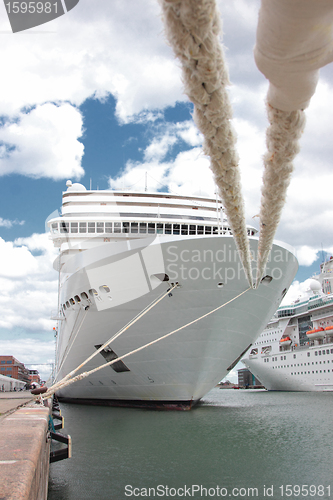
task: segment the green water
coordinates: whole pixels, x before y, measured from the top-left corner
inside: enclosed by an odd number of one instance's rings
[[[61,404],[65,421],[64,432],[72,436],[73,458],[50,465],[49,500],[84,500],[88,499],[117,500],[140,498],[213,498],[274,499],[289,498],[326,499],[333,498],[333,450],[331,445],[333,421],[333,393],[289,393],[258,391],[213,389],[198,407],[186,412],[174,411],[170,412]]]

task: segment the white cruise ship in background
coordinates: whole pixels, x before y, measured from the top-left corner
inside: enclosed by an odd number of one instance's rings
[[[252,347],[242,360],[247,367],[261,382],[269,390],[294,391],[333,391],[333,385],[333,256],[328,261],[322,264],[320,275],[310,281],[310,287],[306,296],[287,306],[280,307]]]
[[[81,371],[87,371],[129,352],[189,323],[186,328],[86,378],[58,391],[57,396],[63,400],[74,402],[167,408],[189,408],[226,376],[264,327],[280,303],[295,275],[298,267],[294,254],[286,245],[275,243],[266,270],[266,275],[257,289],[250,289],[242,267],[228,223],[224,218],[221,203],[209,198],[173,195],[168,193],[126,192],[86,190],[85,186],[67,181],[67,190],[63,193],[62,214],[48,222],[53,243],[61,250],[54,266],[59,272],[59,304],[57,338],[56,381],[61,380],[154,301],[177,283],[176,288],[138,321],[93,358]],[[251,251],[255,260],[258,240],[255,228],[248,226]],[[223,304],[227,305],[199,320],[195,321]]]

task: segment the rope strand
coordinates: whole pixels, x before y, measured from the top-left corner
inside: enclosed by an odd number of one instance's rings
[[[231,123],[232,115],[232,110],[226,88],[229,83],[229,78],[220,41],[220,23],[219,14],[216,7],[215,0],[160,0],[163,11],[166,35],[169,42],[173,49],[176,56],[181,61],[185,92],[194,105],[194,121],[204,136],[204,150],[211,159],[211,166],[224,206],[249,284],[253,286],[250,251],[245,220],[244,204],[241,189],[240,172],[238,164],[239,160],[235,147],[236,137]]]
[[[260,215],[260,233],[258,247],[258,258],[257,279],[256,286],[258,286],[263,275],[268,258],[269,253],[272,247],[273,241],[280,219],[286,196],[287,189],[289,185],[293,166],[292,162],[294,158],[300,150],[299,141],[305,125],[305,115],[304,111],[300,110],[289,112],[278,110],[267,103],[267,111],[270,124],[267,130],[266,137],[267,152],[264,156],[264,171],[261,204]]]

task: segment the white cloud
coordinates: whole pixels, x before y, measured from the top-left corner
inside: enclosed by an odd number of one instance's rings
[[[0,248],[2,258],[0,262],[0,306],[2,313],[0,319],[0,328],[11,329],[15,327],[22,327],[34,331],[51,331],[54,325],[50,319],[52,311],[57,309],[57,274],[52,268],[52,263],[57,254],[47,234],[35,234],[28,238],[21,238],[13,242],[7,242],[0,238]],[[39,255],[32,255],[38,250]]]
[[[145,191],[146,173],[148,174],[148,190],[150,191],[159,190],[163,185],[164,174],[168,167],[168,165],[163,163],[159,164],[158,162],[136,163],[128,162],[124,170],[115,178],[109,178],[109,182],[110,188],[118,190],[127,190]]]
[[[148,176],[148,190],[159,190],[163,188],[179,194],[196,194],[205,196],[209,195],[213,196],[216,191],[210,166],[210,161],[203,153],[201,147],[193,147],[186,151],[181,152],[174,158],[166,162],[165,157],[180,140],[191,146],[201,144],[202,137],[191,120],[173,124],[164,124],[153,129],[155,136],[144,152],[144,162],[127,162],[125,169],[115,178],[109,178],[109,185],[114,189],[145,190],[146,172]]]
[[[55,346],[54,341],[46,341],[36,340],[32,338],[25,338],[18,341],[6,340],[0,340],[0,351],[2,355],[8,355],[13,356],[25,365],[29,369],[33,369],[38,370],[42,380],[46,380],[51,374],[54,361]]]
[[[245,203],[245,207],[248,218],[258,214],[260,205],[262,179],[263,171],[262,156],[265,150],[264,136],[256,124],[240,118],[236,118],[233,120],[237,135],[237,148],[240,160],[240,164],[242,187]]]
[[[7,145],[0,155],[0,171],[1,175],[13,173],[18,173],[37,178],[44,177],[49,177],[53,179],[59,179],[69,177],[80,178],[84,172],[81,166],[81,160],[83,153],[83,145],[77,140],[82,134],[82,117],[79,111],[69,104],[65,103],[59,106],[49,103],[36,107],[26,114],[20,112],[18,120],[6,122],[0,130],[0,140]]]
[[[203,140],[203,136],[202,135],[192,121],[187,121],[185,122],[177,123],[176,125],[177,135],[185,142],[192,147],[201,145]]]
[[[159,125],[151,128],[154,135],[153,139],[144,152],[144,160],[148,162],[151,161],[160,161],[164,159],[167,154],[171,151],[173,146],[181,140],[191,147],[201,145],[203,139],[201,134],[194,124],[192,120],[182,122],[157,124]]]
[[[308,266],[309,266],[314,263],[317,259],[318,249],[315,249],[305,245],[302,246],[297,248],[296,251],[297,255],[297,259],[299,263],[299,265]]]
[[[169,168],[164,178],[164,184],[167,185],[170,191],[176,193],[184,195],[190,193],[194,195],[205,196],[210,196],[214,197],[216,190],[212,172],[210,169],[210,162],[208,158],[202,154],[202,149],[198,147],[184,152],[179,153],[173,162],[169,164]]]
[[[70,13],[34,30],[14,36],[8,36],[2,51],[2,68],[6,75],[0,82],[0,94],[7,97],[0,102],[0,114],[13,115],[24,107],[47,102],[67,101],[78,106],[89,97],[105,98],[111,92],[117,99],[117,115],[124,122],[144,110],[160,109],[184,98],[181,89],[180,72],[173,58],[170,48],[165,44],[159,6],[155,0],[115,0],[111,2],[91,2],[91,0],[82,0]],[[0,29],[5,30],[10,28],[3,4],[1,5],[2,13]]]
[[[146,149],[144,155],[144,159],[147,161],[158,161],[164,158],[171,147],[175,144],[177,140],[175,136],[172,136],[168,134],[160,138],[155,138]]]
[[[121,189],[145,190],[146,172],[147,174],[147,186],[149,191],[158,190],[162,188],[166,189],[171,192],[185,195],[189,193],[201,196],[214,196],[216,190],[210,165],[209,159],[203,155],[201,148],[193,148],[187,151],[179,153],[174,160],[163,162],[154,161],[141,163],[134,163],[128,162],[124,171],[116,178],[110,178],[109,183],[112,189]]]
[[[310,290],[310,284],[312,280],[311,277],[303,282],[295,281],[292,283],[287,293],[281,303],[281,305],[287,305],[292,303],[297,299],[306,297],[309,294],[305,293]]]
[[[37,178],[46,177],[57,179],[72,177],[78,179],[84,174],[81,164],[83,146],[78,140],[82,133],[82,117],[76,108],[91,96],[102,100],[111,94],[116,98],[116,114],[121,122],[147,123],[160,117],[162,109],[186,98],[182,95],[180,71],[170,49],[165,43],[159,5],[155,0],[130,0],[125,3],[121,0],[91,4],[91,0],[81,0],[75,9],[46,25],[19,34],[6,37],[6,44],[0,48],[3,72],[6,76],[0,80],[0,94],[7,97],[0,102],[0,115],[7,117],[4,125],[0,127],[0,175],[16,173]],[[9,24],[4,5],[0,5],[0,30],[9,30]]]
[[[10,228],[14,225],[24,225],[25,221],[20,221],[16,219],[15,220],[3,219],[1,216],[0,218],[0,227],[3,227]]]
[[[37,271],[37,263],[36,261],[26,246],[15,247],[12,242],[7,242],[0,237],[0,251],[1,255],[0,264],[0,277],[13,278],[26,276]]]

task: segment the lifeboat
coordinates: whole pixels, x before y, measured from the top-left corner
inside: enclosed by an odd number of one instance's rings
[[[290,346],[292,342],[289,336],[287,336],[282,338],[281,338],[279,342],[280,344],[281,345],[286,346]]]
[[[324,328],[320,327],[321,328],[314,329],[306,332],[306,336],[307,335],[309,339],[320,339],[324,337],[325,336],[325,332]]]
[[[329,326],[325,327],[325,331],[333,331],[333,325],[331,326]]]

